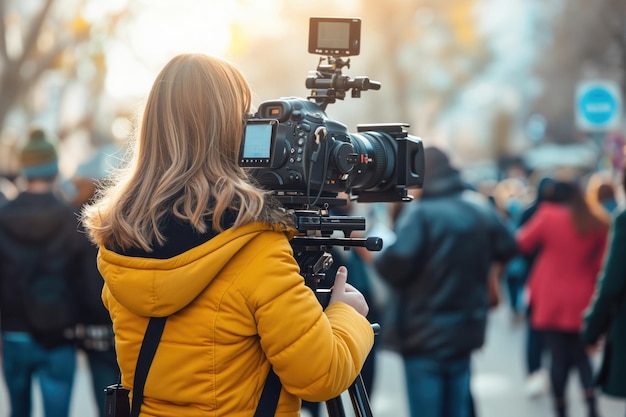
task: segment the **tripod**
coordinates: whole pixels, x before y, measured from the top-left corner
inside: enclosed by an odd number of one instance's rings
[[[359,239],[351,238],[333,238],[329,237],[330,230],[342,230],[347,237],[352,230],[365,230],[365,220],[359,217],[343,216],[334,217],[328,216],[321,216],[307,212],[298,212],[297,214],[299,230],[306,229],[321,232],[322,236],[297,236],[291,241],[295,257],[300,267],[300,271],[305,280],[306,285],[314,291],[321,305],[326,308],[330,299],[330,286],[320,286],[326,276],[326,272],[333,263],[333,259],[329,251],[332,246],[352,247],[359,246],[365,247],[369,250],[380,250],[382,246],[382,240],[378,238]],[[373,417],[367,392],[360,373],[348,390],[355,417]],[[346,415],[341,396],[329,400],[325,403],[329,417],[345,417]],[[379,324],[372,324],[373,332],[377,335],[380,328]]]

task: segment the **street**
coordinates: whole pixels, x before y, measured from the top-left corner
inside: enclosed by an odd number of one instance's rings
[[[547,394],[535,399],[528,399],[524,393],[524,375],[523,356],[524,325],[520,323],[512,323],[506,307],[501,306],[491,314],[486,346],[474,355],[472,385],[473,392],[479,417],[553,417],[550,399]],[[371,397],[371,406],[375,417],[408,417],[401,361],[397,355],[388,351],[380,351],[377,369],[378,374]],[[89,387],[89,374],[83,358],[80,354],[70,417],[95,417],[94,399]],[[570,377],[568,393],[570,417],[587,417],[578,382],[577,376],[574,372]],[[626,413],[626,406],[623,401],[614,400],[601,396],[599,400],[601,417],[624,417]],[[0,417],[8,417],[8,402],[4,381],[0,382]],[[41,409],[41,400],[38,390],[34,390],[35,411],[32,417],[43,417]],[[348,398],[345,394],[345,409],[348,416],[354,415]],[[96,400],[103,401],[103,394]],[[594,358],[596,365],[599,358]]]
[[[505,304],[490,314],[486,345],[479,351],[474,354],[472,367],[472,390],[475,400],[478,417],[554,417],[551,400],[548,394],[532,399],[525,396],[524,388],[525,376],[523,356],[524,336],[524,323],[512,323]],[[378,378],[372,394],[372,409],[375,417],[408,417],[400,357],[390,352],[382,352]],[[577,375],[574,371],[570,376],[568,389],[569,417],[587,417],[586,410]],[[624,402],[600,396],[599,409],[601,417],[626,417],[626,406]],[[599,358],[594,358],[597,367]]]

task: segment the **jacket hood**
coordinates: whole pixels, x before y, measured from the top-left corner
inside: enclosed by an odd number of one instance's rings
[[[168,316],[182,309],[195,299],[215,278],[225,265],[246,245],[261,233],[270,230],[286,233],[268,224],[260,223],[253,223],[234,229],[228,229],[205,243],[177,256],[167,259],[138,258],[119,254],[100,246],[97,262],[98,267],[111,294],[120,304],[133,313],[142,316],[159,317]]]

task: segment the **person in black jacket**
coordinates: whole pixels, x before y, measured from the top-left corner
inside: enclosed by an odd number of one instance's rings
[[[31,398],[33,378],[38,377],[45,416],[68,416],[76,362],[76,351],[73,343],[73,331],[76,321],[78,298],[75,289],[81,275],[82,243],[84,238],[77,230],[78,220],[72,208],[55,195],[54,191],[58,168],[56,148],[47,139],[43,130],[36,128],[30,132],[28,141],[20,152],[21,174],[26,182],[26,189],[0,207],[0,321],[3,369],[11,407],[11,417],[30,416],[32,407]]]
[[[396,240],[375,258],[374,264],[380,275],[394,291],[396,302],[388,304],[394,308],[395,318],[391,323],[384,323],[382,327],[385,337],[403,357],[411,417],[464,417],[470,415],[472,408],[470,389],[470,357],[472,352],[483,345],[490,301],[489,280],[499,275],[506,263],[517,254],[517,245],[511,232],[486,198],[466,187],[458,170],[452,166],[446,154],[436,147],[425,148],[424,186],[416,203],[412,203],[403,209],[395,226]]]

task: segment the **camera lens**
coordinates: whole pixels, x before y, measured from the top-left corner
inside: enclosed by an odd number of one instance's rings
[[[357,154],[356,163],[350,174],[350,188],[355,190],[372,192],[385,191],[389,187],[394,185],[395,159],[397,145],[395,139],[386,133],[377,131],[367,131],[358,133],[350,133],[351,140]]]

